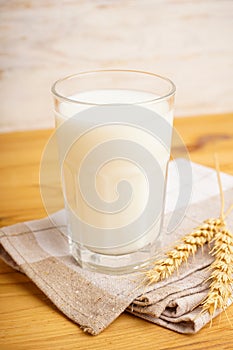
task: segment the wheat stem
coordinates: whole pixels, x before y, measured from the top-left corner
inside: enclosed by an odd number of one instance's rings
[[[218,157],[216,153],[214,155],[215,162],[215,166],[217,175],[218,184],[220,193],[221,204],[220,217],[223,221],[224,219],[224,210],[225,204],[224,195],[223,191],[221,178],[220,173],[220,169]]]

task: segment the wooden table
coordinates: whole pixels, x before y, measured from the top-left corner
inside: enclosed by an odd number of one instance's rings
[[[83,333],[78,326],[62,315],[29,279],[22,274],[15,271],[4,263],[0,261],[0,316],[0,349],[28,350],[47,349],[90,349],[157,349],[161,350],[204,349],[233,349],[232,329],[223,313],[222,319],[216,318],[211,329],[208,325],[196,335],[181,335],[165,329],[128,314],[124,313],[101,334],[95,337]],[[0,158],[1,162],[0,185],[1,200],[0,204],[1,226],[9,225],[22,221],[39,218],[45,215],[40,196],[38,184],[39,164],[41,154],[44,146],[52,130],[38,131],[23,132],[4,134],[0,134]],[[182,136],[190,152],[191,159],[202,164],[213,167],[213,153],[217,150],[221,163],[221,170],[233,175],[233,114],[212,116],[175,119],[175,125]],[[233,306],[228,311],[229,318],[233,318]]]

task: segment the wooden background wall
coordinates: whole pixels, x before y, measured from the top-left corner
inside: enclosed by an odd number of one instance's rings
[[[84,70],[96,68],[126,68],[148,70],[170,77],[177,84],[176,116],[184,116],[233,111],[233,1],[181,0],[42,0],[17,0],[0,1],[0,99],[0,131],[53,127],[52,100],[50,94],[50,86],[54,80],[62,76]]]

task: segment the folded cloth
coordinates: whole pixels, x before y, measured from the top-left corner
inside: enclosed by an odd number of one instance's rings
[[[205,245],[203,251],[199,250],[194,257],[190,257],[187,263],[180,268],[179,272],[165,280],[149,286],[140,286],[140,275],[131,274],[120,276],[112,276],[93,272],[80,268],[69,252],[68,242],[61,229],[65,226],[64,210],[55,214],[56,220],[49,218],[21,223],[0,229],[0,255],[5,262],[17,270],[26,274],[48,297],[62,312],[79,325],[83,330],[95,335],[103,330],[125,310],[137,316],[180,333],[195,333],[205,325],[210,319],[209,314],[200,314],[200,303],[207,294],[209,282],[205,282],[209,275],[208,267],[214,259],[209,254],[209,248]],[[169,234],[163,232],[161,237],[164,247],[170,245],[198,225],[205,219],[212,217],[218,217],[220,209],[220,202],[219,197],[216,193],[217,183],[214,179],[214,171],[204,167],[193,165],[193,169],[196,188],[200,187],[200,197],[194,195],[195,199],[188,209],[182,221],[173,233]],[[222,177],[226,206],[230,205],[233,197],[233,177],[223,174]],[[228,217],[228,226],[233,230],[233,214]],[[167,214],[164,221],[169,220],[169,214]]]

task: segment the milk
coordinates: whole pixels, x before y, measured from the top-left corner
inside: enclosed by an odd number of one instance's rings
[[[159,205],[161,209],[160,216],[153,226],[144,234],[142,225],[142,232],[129,233],[125,235],[109,235],[104,229],[112,228],[116,229],[126,225],[140,216],[146,206],[149,188],[143,169],[126,159],[115,159],[105,164],[101,164],[96,177],[96,192],[101,199],[106,202],[106,207],[118,199],[117,184],[124,179],[130,183],[133,195],[130,202],[122,211],[111,213],[97,211],[86,203],[82,191],[79,187],[77,179],[84,158],[96,146],[105,142],[122,139],[131,141],[143,146],[154,156],[159,164],[164,177],[163,190],[165,190],[166,169],[170,154],[168,149],[155,140],[153,136],[138,128],[127,125],[118,125],[114,124],[92,129],[78,140],[71,148],[63,164],[63,189],[67,202],[66,206],[67,218],[69,225],[70,236],[73,242],[77,242],[98,253],[112,255],[125,254],[136,251],[153,242],[160,230],[163,207],[163,200],[160,199]],[[88,104],[80,104],[61,102],[56,113],[56,126],[58,127],[66,120],[83,110],[90,108],[88,103],[97,104],[110,104],[125,103],[134,104],[155,99],[156,95],[146,92],[126,90],[95,90],[80,93],[70,98]],[[162,102],[145,104],[143,108],[149,108],[156,112],[172,126],[173,111],[169,110],[168,102]],[[87,230],[82,233],[77,215],[83,221],[95,227],[103,229],[100,235],[95,235]],[[77,131],[85,125],[85,118],[75,121],[74,127]],[[60,151],[64,146],[63,138],[58,138],[58,144]],[[91,164],[87,172],[91,171]]]

